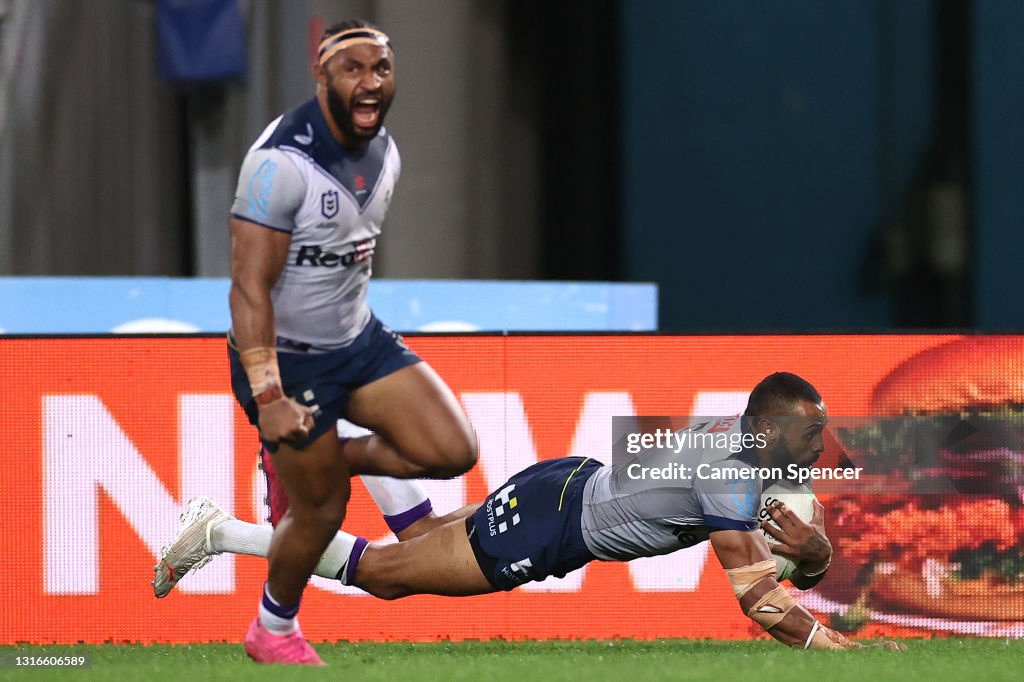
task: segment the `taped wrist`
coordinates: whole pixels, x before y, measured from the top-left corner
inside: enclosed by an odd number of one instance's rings
[[[283,396],[276,349],[268,347],[258,347],[239,352],[239,357],[247,375],[252,393],[259,404],[265,404]],[[267,400],[267,396],[261,395],[269,391],[273,397]]]
[[[807,610],[800,606],[784,587],[775,580],[775,561],[768,560],[740,568],[726,570],[734,591],[745,614],[775,638],[789,646],[806,648],[814,645],[819,629],[818,621]]]
[[[776,568],[774,560],[767,560],[750,565],[726,570],[734,591],[745,614],[767,631],[779,624],[797,605],[795,601],[784,588],[775,581]]]

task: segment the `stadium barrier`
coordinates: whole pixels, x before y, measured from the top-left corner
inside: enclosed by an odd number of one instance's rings
[[[375,277],[368,286],[368,304],[383,321],[396,331],[453,332],[486,331],[655,331],[657,327],[658,292],[656,284],[638,283],[439,280],[399,280]],[[45,334],[226,333],[231,324],[228,296],[230,280],[223,278],[112,277],[0,277],[0,334]]]
[[[224,338],[204,337],[0,338],[0,361],[6,385],[0,399],[7,460],[0,486],[5,512],[0,520],[5,546],[0,555],[0,644],[18,643],[239,641],[255,612],[266,567],[260,558],[222,556],[186,580],[165,600],[154,600],[149,585],[155,553],[175,533],[178,515],[189,497],[206,493],[244,521],[264,519],[262,479],[256,467],[257,438],[230,395]],[[509,475],[539,459],[581,454],[601,459],[610,456],[612,415],[727,414],[742,409],[747,391],[769,372],[786,369],[806,377],[822,391],[832,415],[869,415],[873,388],[896,368],[931,349],[962,348],[964,366],[983,366],[994,347],[1022,358],[1014,377],[1024,377],[1024,337],[988,337],[972,357],[971,336],[707,336],[577,335],[409,337],[409,344],[435,367],[457,393],[480,435],[480,465],[460,479],[427,484],[441,512],[481,498]],[[395,602],[381,601],[317,578],[305,596],[301,620],[311,640],[390,640],[659,637],[744,638],[757,633],[739,609],[707,543],[666,556],[623,564],[594,563],[562,579],[533,584],[511,593],[464,599],[419,596]],[[1023,636],[1022,617],[1015,610],[1021,584],[1010,576],[997,586],[1003,596],[990,614],[936,613],[924,602],[956,581],[942,569],[951,549],[934,537],[935,554],[908,568],[890,560],[877,564],[877,580],[864,580],[864,552],[856,534],[846,537],[827,580],[801,599],[828,620],[839,614],[858,635],[953,633]],[[971,508],[972,528],[1003,524],[999,550],[1024,546],[1022,510],[989,505]],[[345,527],[371,538],[385,538],[387,529],[358,482]],[[881,552],[904,526],[874,525],[872,551]],[[899,578],[911,585],[909,601],[891,598]],[[993,585],[985,582],[966,598],[984,602]],[[843,531],[845,521],[833,513],[828,528]],[[885,509],[872,509],[874,520],[887,518]],[[915,528],[912,513],[898,520]]]

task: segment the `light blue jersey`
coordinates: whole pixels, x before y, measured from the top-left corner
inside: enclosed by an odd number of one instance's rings
[[[599,559],[625,561],[640,557],[666,554],[707,540],[710,532],[717,529],[754,530],[760,528],[757,518],[763,481],[753,475],[756,469],[756,454],[751,448],[734,454],[727,448],[687,448],[681,452],[647,451],[636,459],[646,467],[662,468],[669,463],[686,466],[689,475],[669,481],[634,480],[638,470],[623,466],[604,466],[588,480],[583,495],[582,524],[583,536],[589,550]],[[741,435],[742,419],[737,417],[724,433]],[[721,426],[721,422],[709,422],[698,427],[697,431],[709,432]]]
[[[292,235],[286,266],[271,292],[279,351],[323,352],[346,347],[357,337],[371,318],[366,299],[374,250],[400,171],[400,158],[395,144],[384,129],[357,152],[343,148],[334,138],[315,98],[273,121],[252,146],[243,162],[231,216]]]

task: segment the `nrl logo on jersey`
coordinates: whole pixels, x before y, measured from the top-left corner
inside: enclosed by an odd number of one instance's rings
[[[328,190],[323,193],[321,197],[321,212],[324,218],[331,219],[337,215],[339,208],[339,193],[335,190]]]

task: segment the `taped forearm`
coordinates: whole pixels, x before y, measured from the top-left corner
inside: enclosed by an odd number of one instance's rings
[[[852,641],[840,633],[826,627],[815,621],[816,627],[813,628],[811,633],[804,648],[815,649],[830,649],[834,650],[854,648],[860,648],[862,645]]]
[[[824,627],[776,581],[774,561],[767,560],[743,567],[725,570],[745,614],[776,639],[791,647],[841,649],[857,646],[838,633]]]
[[[787,598],[792,604],[781,617],[774,618],[774,623],[767,626],[752,616],[773,638],[791,647],[807,649],[829,649],[836,650],[852,648],[859,646],[841,634],[822,625],[812,614],[787,594]],[[779,587],[784,592],[785,588]]]

